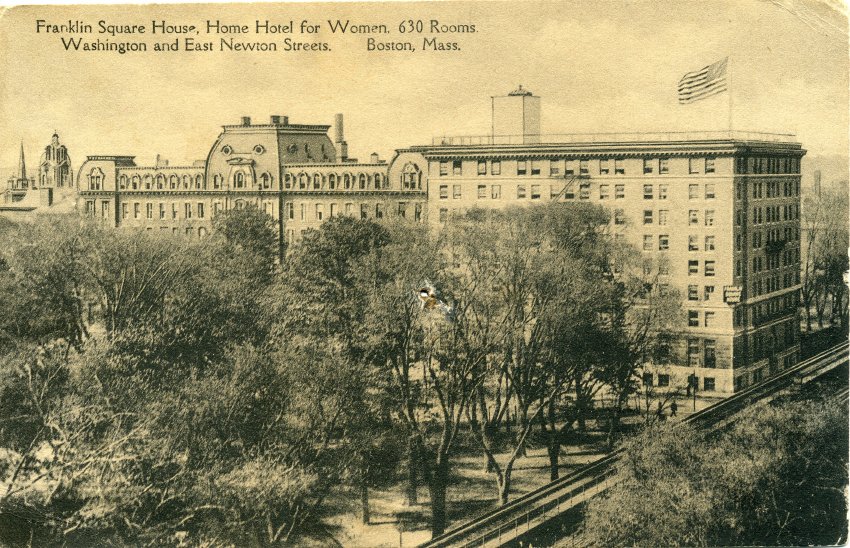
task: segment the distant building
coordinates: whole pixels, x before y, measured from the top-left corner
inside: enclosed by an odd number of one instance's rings
[[[30,177],[27,171],[23,145],[21,144],[18,169],[7,181],[6,187],[0,195],[0,215],[15,219],[27,219],[37,214],[53,212],[72,212],[75,206],[76,192],[71,161],[65,146],[60,144],[58,134],[54,133],[50,144],[45,147],[37,169],[37,177]]]
[[[268,124],[253,124],[247,116],[237,125],[225,125],[204,160],[191,166],[171,166],[159,157],[155,166],[137,166],[133,156],[89,156],[79,169],[79,208],[89,216],[100,217],[113,226],[127,226],[203,238],[210,231],[212,219],[220,212],[252,204],[269,214],[278,224],[280,237],[289,243],[297,241],[305,231],[334,216],[353,215],[362,218],[379,218],[394,215],[424,222],[425,195],[420,175],[415,186],[406,185],[400,172],[394,181],[390,179],[391,167],[374,155],[366,163],[350,158],[344,137],[342,115],[336,115],[335,143],[328,136],[329,125],[291,124],[287,116],[272,116]]]
[[[551,200],[596,202],[611,209],[614,235],[636,245],[648,258],[659,259],[661,283],[677,288],[683,294],[686,316],[678,354],[684,357],[677,367],[648,371],[644,381],[662,387],[681,386],[691,374],[698,380],[700,392],[727,393],[741,389],[799,361],[799,343],[797,309],[800,277],[800,161],[805,152],[799,145],[780,135],[730,132],[539,135],[537,115],[525,116],[528,109],[539,112],[539,105],[517,90],[493,111],[493,128],[509,128],[510,134],[475,137],[440,137],[433,144],[399,150],[393,163],[401,161],[422,168],[426,181],[429,224],[435,228],[451,220],[452,215],[473,208],[501,208],[514,204],[533,204]]]

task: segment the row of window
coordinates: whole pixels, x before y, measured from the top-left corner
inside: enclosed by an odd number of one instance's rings
[[[522,159],[507,161],[514,165],[518,176],[546,174],[550,177],[581,175],[625,175],[625,161],[621,159],[562,159]],[[642,160],[642,171],[644,175],[670,173],[670,158],[646,158]],[[707,174],[716,173],[715,158],[688,158],[688,174]],[[502,160],[477,160],[477,176],[502,174]],[[441,161],[439,165],[439,176],[463,176],[463,160]]]
[[[196,232],[194,227],[185,227],[181,233],[180,227],[174,227],[163,226],[159,227],[159,232],[166,232],[170,231],[173,235],[184,235],[187,237],[193,237]],[[208,235],[208,230],[204,227],[197,227],[197,236],[202,239]],[[147,227],[146,231],[153,231],[155,227]]]
[[[689,367],[696,367],[715,368],[717,364],[716,354],[717,344],[715,339],[705,339],[690,337],[687,341],[687,355]]]
[[[659,373],[657,376],[657,387],[664,388],[670,386],[670,375],[665,373]],[[716,388],[715,377],[704,377],[703,382],[703,390],[708,391],[714,391]],[[642,380],[644,386],[649,387],[653,387],[654,375],[651,373],[644,373]],[[699,386],[699,378],[692,374],[687,377],[687,382],[692,387],[695,385]],[[684,386],[680,388],[686,388]]]
[[[390,187],[388,177],[381,173],[361,173],[357,174],[349,173],[337,174],[333,173],[327,174],[313,173],[312,175],[302,172],[298,174],[284,174],[284,189],[311,190],[335,190],[339,189],[348,190],[363,190],[386,189]],[[406,176],[402,173],[402,184],[404,188],[416,188],[421,189],[421,174],[415,172]],[[408,187],[404,187],[405,182]]]
[[[176,174],[166,175],[161,173],[156,175],[148,174],[141,175],[137,174],[130,176],[123,174],[119,175],[118,181],[120,190],[194,190],[205,189],[206,185],[202,175],[189,175],[185,174],[181,176]],[[90,190],[101,190],[101,188],[93,188],[90,183]]]
[[[359,204],[359,210],[355,210],[355,204],[350,202],[343,204],[331,203],[327,205],[322,203],[314,204],[310,208],[310,204],[302,202],[298,205],[299,221],[322,221],[326,218],[332,218],[339,215],[353,216],[358,212],[361,219],[369,219],[370,215],[377,219],[382,219],[385,215],[387,204],[379,202],[374,204],[366,203]],[[409,202],[396,202],[395,215],[401,218],[408,218]],[[293,202],[286,202],[285,207],[285,217],[289,220],[295,220],[296,206]],[[412,210],[413,220],[418,222],[422,220],[422,204],[415,203]]]
[[[712,327],[716,327],[717,323],[715,311],[688,310],[688,326],[691,327],[701,327],[700,326],[708,328]],[[703,320],[701,323],[700,319],[701,315]]]
[[[791,157],[783,156],[781,157],[740,157],[736,158],[736,173],[741,174],[800,174],[800,157]]]
[[[782,189],[780,195],[780,181],[756,182],[752,184],[752,197],[755,199],[783,197],[795,197],[800,195],[800,181],[781,181]],[[738,188],[737,199],[741,200],[743,193],[743,183],[738,183]]]
[[[690,301],[700,301],[700,292],[699,290],[700,286],[692,284],[693,285],[688,285],[688,289],[687,298]],[[702,293],[702,301],[710,301],[715,292],[715,286],[711,285],[704,285]]]
[[[715,276],[716,261],[712,260],[704,261],[703,275],[707,277],[711,277]],[[700,274],[699,265],[700,260],[688,260],[688,276],[696,276]]]

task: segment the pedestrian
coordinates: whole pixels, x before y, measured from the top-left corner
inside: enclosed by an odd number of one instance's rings
[[[663,406],[661,401],[658,402],[658,407],[656,413],[657,416],[659,420],[664,420]]]
[[[670,404],[671,415],[669,416],[674,417],[675,417],[677,412],[678,406],[674,399],[674,401]]]

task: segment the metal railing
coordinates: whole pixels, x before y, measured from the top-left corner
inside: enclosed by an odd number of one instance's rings
[[[493,135],[440,136],[432,139],[432,146],[513,145],[583,143],[610,143],[673,142],[728,140],[755,141],[779,143],[796,143],[796,135],[792,134],[727,130],[719,131],[683,131],[661,132],[619,132],[585,133]]]
[[[458,546],[501,546],[523,535],[602,492],[617,482],[615,465],[623,452],[619,449],[570,474],[523,495],[504,505],[422,544],[422,548]],[[733,415],[757,401],[778,393],[791,386],[798,377],[802,382],[813,379],[833,369],[848,360],[848,342],[845,341],[828,349],[711,406],[694,413],[680,422],[703,428],[716,428],[730,423]]]

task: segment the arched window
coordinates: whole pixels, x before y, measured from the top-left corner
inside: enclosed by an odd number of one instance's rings
[[[407,163],[402,170],[401,179],[401,183],[402,189],[410,189],[421,188],[421,173],[419,167],[412,163]]]
[[[195,178],[195,188],[198,189],[202,189],[203,185],[203,179],[201,175],[196,175]]]
[[[361,173],[359,176],[359,189],[364,191],[367,187],[367,179],[366,175]]]
[[[317,173],[313,175],[313,190],[317,190],[321,188],[321,175]]]
[[[292,185],[292,178],[291,174],[288,173],[284,175],[284,186],[286,189],[290,189]]]
[[[332,173],[328,175],[328,183],[329,189],[333,190],[336,188],[336,184],[337,180],[336,174]]]
[[[101,169],[96,167],[91,170],[89,176],[89,190],[101,190],[104,182],[104,174]]]
[[[119,187],[122,191],[123,190],[127,188],[127,176],[122,174],[119,178]]]
[[[219,174],[217,174],[213,176],[214,189],[220,189],[222,184],[223,177]]]
[[[344,188],[346,189],[350,189],[351,187],[351,178],[350,174],[347,173],[343,175]]]
[[[245,181],[244,172],[239,171],[234,174],[234,188],[240,189],[245,187]]]
[[[199,237],[199,238],[203,238],[206,237],[207,233],[207,229],[204,227],[199,227],[198,231]]]
[[[386,185],[384,179],[380,173],[375,173],[373,177],[375,189],[383,188],[385,188],[389,185]]]
[[[184,190],[188,190],[190,185],[189,178],[187,175],[183,175],[182,180],[182,185]]]
[[[151,188],[152,182],[152,178],[150,174],[146,174],[143,178],[144,182],[144,186],[145,190],[150,190]]]
[[[271,186],[271,176],[267,173],[263,173],[260,178],[261,178],[261,184],[263,189],[269,189]]]
[[[307,188],[308,181],[308,177],[307,174],[302,172],[303,173],[300,173],[298,177],[299,181],[299,189],[303,190]]]
[[[158,190],[162,190],[164,186],[165,179],[163,175],[159,173],[156,177],[156,187]]]
[[[241,200],[236,200],[234,204],[235,208],[238,209],[243,209],[245,206],[245,202]]]
[[[179,184],[179,179],[177,175],[171,175],[169,178],[169,187],[171,190],[175,190],[178,188]]]
[[[133,175],[131,181],[131,187],[134,191],[135,190],[139,189],[141,181],[140,177],[137,175]]]

